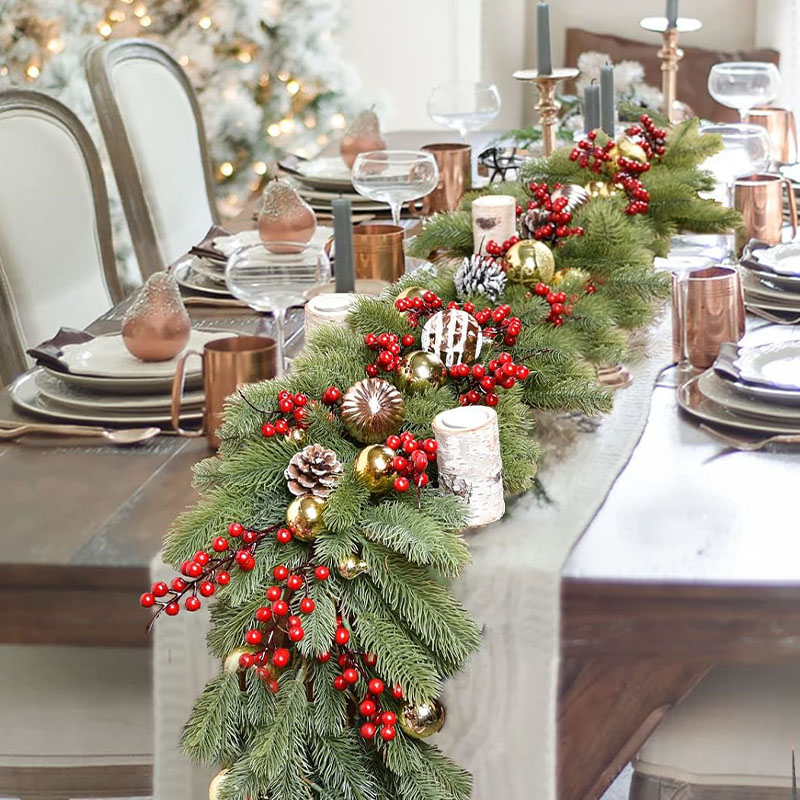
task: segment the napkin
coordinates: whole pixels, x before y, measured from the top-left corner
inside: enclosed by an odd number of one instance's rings
[[[218,225],[212,225],[201,242],[189,249],[189,254],[214,261],[225,261],[226,256],[217,249],[215,245],[215,238],[229,236],[229,231]]]
[[[226,232],[213,238],[213,246],[218,254],[222,254],[223,258],[227,258],[235,251],[240,248],[261,243],[259,232],[255,230],[249,230],[230,235]],[[332,228],[318,225],[310,243],[323,249],[333,233]]]
[[[62,372],[69,372],[67,366],[60,360],[63,353],[62,349],[64,345],[85,343],[95,338],[93,335],[81,330],[66,327],[62,327],[55,336],[34,347],[28,349],[26,353],[36,360],[37,365],[47,367]]]
[[[730,380],[741,381],[740,371],[735,362],[739,354],[739,348],[738,344],[731,342],[723,342],[720,346],[719,354],[713,365],[715,372]]]

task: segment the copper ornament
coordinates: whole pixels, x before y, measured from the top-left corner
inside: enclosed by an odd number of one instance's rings
[[[189,340],[191,329],[191,321],[181,298],[177,283],[171,273],[159,272],[152,275],[144,285],[134,303],[130,306],[123,319],[121,331],[124,345],[132,355],[144,361],[166,361],[178,355],[185,347]]]
[[[360,111],[346,129],[340,145],[340,153],[348,168],[352,169],[355,160],[359,153],[386,149],[386,143],[381,134],[378,116],[372,109]]]
[[[506,254],[505,258],[507,266],[506,271],[509,282],[527,285],[532,285],[540,282],[549,283],[555,271],[555,260],[552,250],[544,243],[538,240],[528,239],[519,242],[511,247]]]
[[[286,511],[286,522],[294,537],[303,542],[313,541],[317,537],[323,526],[322,514],[326,500],[310,494],[296,497],[289,505]]]
[[[342,467],[335,452],[318,444],[311,444],[293,455],[285,471],[285,476],[289,490],[295,496],[310,494],[323,499],[327,498],[341,478],[343,472]]]
[[[353,385],[344,393],[340,410],[341,419],[349,434],[358,441],[367,444],[382,442],[390,435],[398,431],[404,418],[405,403],[401,394],[389,381],[378,378],[367,378]]]
[[[360,575],[369,571],[369,566],[366,561],[354,553],[341,561],[337,567],[339,575],[347,580],[352,580]]]
[[[417,703],[406,703],[400,710],[398,717],[398,723],[400,727],[408,736],[418,739],[428,738],[441,730],[445,722],[446,716],[446,708],[436,699],[427,702]]]
[[[356,459],[354,469],[358,476],[371,493],[377,494],[385,492],[392,488],[395,476],[392,465],[392,461],[396,454],[394,450],[384,445],[374,444],[361,450]]]
[[[438,356],[448,368],[456,364],[473,362],[480,354],[483,343],[483,336],[480,324],[470,313],[459,309],[446,309],[431,316],[424,325],[421,336],[421,348]]]
[[[312,209],[299,195],[292,185],[283,179],[277,179],[267,183],[262,196],[262,205],[258,219],[258,229],[261,240],[265,243],[274,242],[295,242],[304,244],[310,241],[316,230],[316,218]],[[288,252],[290,248],[281,248]]]

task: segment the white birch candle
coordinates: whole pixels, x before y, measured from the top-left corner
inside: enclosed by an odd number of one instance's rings
[[[473,238],[473,248],[475,253],[486,254],[486,245],[491,241],[501,244],[516,234],[516,201],[513,196],[505,195],[488,195],[474,199],[472,206]]]
[[[304,330],[306,338],[317,327],[323,324],[332,323],[344,327],[348,316],[358,295],[350,293],[323,293],[313,297],[307,302],[304,312]]]
[[[471,405],[451,409],[440,413],[433,419],[432,426],[437,445],[437,462],[440,487],[445,491],[457,495],[466,501],[469,510],[467,523],[472,526],[484,525],[500,519],[505,512],[498,423],[496,411],[489,406]]]

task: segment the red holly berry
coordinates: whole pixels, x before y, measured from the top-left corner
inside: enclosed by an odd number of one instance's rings
[[[343,672],[343,676],[348,683],[349,684],[353,684],[357,682],[359,678],[359,675],[356,669],[348,668]]]
[[[238,664],[241,669],[248,669],[253,666],[254,662],[253,654],[248,653],[244,653],[239,656]]]
[[[239,550],[236,554],[235,559],[236,563],[241,567],[243,567],[251,556],[249,550]]]
[[[371,653],[363,653],[362,659],[367,666],[372,667],[376,665],[378,659],[377,654]]]
[[[292,535],[291,531],[287,528],[280,528],[276,533],[276,537],[277,541],[283,544],[288,544],[292,539]]]
[[[208,553],[204,551],[199,551],[194,554],[193,561],[203,566],[207,565],[210,560],[210,557]]]
[[[410,483],[407,478],[402,476],[397,476],[394,481],[394,489],[399,492],[406,492],[410,487]]]
[[[284,648],[277,648],[272,658],[272,663],[276,666],[281,668],[287,666],[290,660],[290,652]]]
[[[265,594],[267,598],[271,601],[275,601],[280,599],[282,592],[281,587],[271,586],[266,590]]]
[[[254,531],[249,530],[245,530],[242,535],[242,542],[245,544],[252,544],[257,538],[258,534]]]
[[[201,595],[205,597],[208,597],[214,594],[215,589],[213,583],[209,581],[204,581],[200,583],[198,588]]]
[[[212,545],[213,549],[217,552],[222,552],[228,549],[229,544],[226,538],[220,536],[215,538]]]
[[[333,687],[339,691],[344,691],[348,685],[346,679],[341,675],[337,675],[334,679],[333,683]]]
[[[302,613],[308,614],[312,613],[315,609],[315,601],[310,597],[306,597],[301,600],[299,608]]]
[[[346,645],[350,638],[350,632],[345,628],[340,626],[336,630],[334,638],[335,642],[340,645]]]
[[[401,684],[397,684],[392,687],[391,691],[392,697],[399,700],[403,698],[403,690]]]
[[[143,607],[148,608],[153,606],[155,602],[155,596],[151,593],[145,592],[140,597],[140,605]]]
[[[390,711],[384,711],[381,717],[381,722],[385,725],[395,725],[397,721],[397,716],[394,712]]]
[[[383,693],[385,687],[383,681],[377,678],[372,678],[369,682],[368,686],[370,694],[375,695],[379,695]]]
[[[365,717],[369,717],[376,712],[376,705],[374,701],[369,699],[364,699],[359,706],[359,711],[361,715]]]
[[[323,565],[320,565],[315,568],[315,577],[319,580],[325,580],[329,577],[330,573],[329,568]]]
[[[384,725],[381,729],[380,735],[383,740],[389,742],[396,738],[396,728],[392,725]]]
[[[169,588],[165,582],[161,581],[154,583],[151,589],[151,593],[156,597],[160,597],[164,596],[169,592]]]
[[[401,441],[400,437],[396,435],[391,435],[386,439],[385,444],[390,449],[396,450],[400,447]]]
[[[301,641],[304,637],[304,632],[303,628],[299,626],[295,626],[290,628],[288,632],[288,636],[291,641],[296,642]]]
[[[174,616],[178,614],[180,609],[178,603],[173,601],[167,604],[164,608],[165,613],[170,616]]]
[[[325,663],[329,661],[331,657],[331,653],[329,651],[325,651],[317,655],[317,660],[321,663]]]
[[[290,615],[287,620],[288,627],[297,627],[302,625],[301,620],[298,616],[294,615]]]
[[[225,571],[220,571],[216,576],[216,581],[221,585],[227,585],[230,581],[230,574]]]
[[[245,635],[245,639],[249,645],[255,645],[259,644],[262,640],[263,636],[260,630],[256,629],[249,629]]]
[[[195,595],[191,595],[187,597],[184,604],[186,609],[191,612],[197,611],[201,606],[201,601]]]
[[[287,579],[287,587],[291,590],[295,591],[301,588],[303,584],[302,578],[298,575],[290,575]]]
[[[360,733],[361,737],[368,740],[372,739],[375,735],[377,730],[376,726],[370,722],[365,722],[360,728]]]
[[[263,436],[267,438],[270,438],[274,436],[276,432],[275,427],[271,422],[265,422],[261,427],[260,431]]]
[[[255,614],[255,618],[260,622],[266,622],[270,620],[272,616],[271,608],[264,606],[257,608]]]
[[[272,605],[272,612],[277,616],[285,616],[288,612],[288,602],[281,600],[276,600]]]
[[[275,579],[281,581],[286,579],[289,574],[289,570],[286,566],[282,565],[277,565],[273,570],[273,575]]]

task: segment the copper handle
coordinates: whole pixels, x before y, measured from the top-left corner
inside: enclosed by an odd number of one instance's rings
[[[796,198],[791,180],[785,178],[781,181],[787,191],[789,207],[791,217],[790,221],[792,226],[793,238],[797,236],[798,229],[797,208]]]
[[[203,359],[203,353],[196,350],[188,350],[178,361],[172,385],[171,402],[171,422],[174,429],[178,435],[190,438],[198,438],[204,436],[204,423],[201,423],[201,427],[196,430],[188,430],[180,428],[180,419],[181,403],[183,395],[185,378],[185,367],[187,359],[191,356],[195,355]]]

